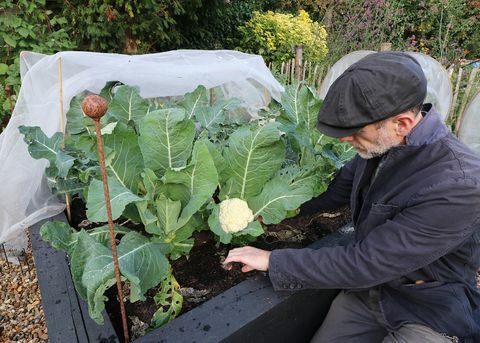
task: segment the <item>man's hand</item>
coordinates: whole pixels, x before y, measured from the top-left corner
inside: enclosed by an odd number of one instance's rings
[[[231,262],[238,262],[243,264],[242,272],[248,272],[253,270],[266,271],[268,270],[269,263],[269,259],[271,252],[263,250],[248,246],[245,247],[232,249],[229,253],[223,264],[225,265],[227,269],[231,269]]]

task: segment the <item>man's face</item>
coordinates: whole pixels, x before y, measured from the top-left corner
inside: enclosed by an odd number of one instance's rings
[[[353,146],[361,157],[365,159],[369,159],[374,157],[383,155],[386,152],[393,147],[399,145],[402,141],[396,133],[394,124],[392,119],[388,119],[378,123],[369,124],[352,135],[340,138],[340,141],[347,142]]]

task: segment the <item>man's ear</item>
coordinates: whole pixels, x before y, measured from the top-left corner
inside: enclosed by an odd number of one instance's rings
[[[413,116],[411,112],[406,112],[395,116],[393,121],[395,124],[395,128],[397,135],[403,137],[407,136],[415,125],[416,123],[415,117]]]

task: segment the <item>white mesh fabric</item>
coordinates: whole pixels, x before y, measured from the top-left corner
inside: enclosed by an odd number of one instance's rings
[[[471,148],[478,153],[480,153],[480,93],[478,93],[470,103],[464,113],[463,118],[458,135],[459,139],[466,144]]]
[[[449,110],[452,100],[452,89],[448,74],[445,68],[440,63],[430,56],[421,53],[407,52],[419,62],[424,72],[427,79],[427,96],[425,102],[433,104],[439,113],[442,120],[444,121],[447,119]]]
[[[349,67],[353,64],[357,62],[364,57],[370,54],[375,53],[375,51],[365,50],[358,50],[360,51],[355,51],[344,56],[335,63],[329,70],[327,74],[322,82],[321,87],[319,93],[319,98],[324,99],[330,87],[337,78]]]
[[[251,117],[255,117],[259,109],[264,107],[271,97],[279,101],[283,88],[274,78],[260,56],[233,51],[208,51],[180,50],[155,54],[130,56],[126,55],[83,52],[62,52],[51,56],[28,52],[21,53],[21,69],[22,85],[12,117],[7,127],[0,136],[0,178],[3,184],[0,188],[0,242],[18,239],[24,228],[42,219],[55,215],[63,210],[64,205],[53,196],[47,186],[43,176],[47,161],[32,159],[18,130],[19,125],[38,126],[49,136],[60,130],[60,108],[58,62],[61,57],[63,87],[64,115],[68,111],[71,98],[83,90],[99,93],[107,81],[117,81],[140,88],[140,93],[144,98],[154,97],[179,96],[192,91],[199,85],[203,85],[207,88],[219,87],[226,98],[235,97],[241,100],[246,111]]]

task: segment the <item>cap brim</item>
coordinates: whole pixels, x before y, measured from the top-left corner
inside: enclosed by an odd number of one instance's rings
[[[331,137],[338,138],[349,136],[355,133],[361,129],[363,127],[347,128],[343,128],[331,126],[317,121],[317,125],[316,126],[317,128],[321,133]]]

